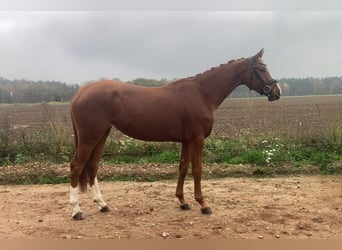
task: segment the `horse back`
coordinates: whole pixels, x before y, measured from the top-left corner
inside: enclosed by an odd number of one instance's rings
[[[95,117],[92,122],[96,122],[104,124],[110,124],[125,134],[134,138],[151,141],[183,141],[192,136],[191,134],[202,134],[206,137],[210,134],[213,123],[213,112],[205,103],[201,94],[195,86],[190,83],[182,85],[180,84],[171,84],[160,87],[144,87],[107,80],[94,83],[81,88],[72,101],[72,107],[76,113],[80,113]]]

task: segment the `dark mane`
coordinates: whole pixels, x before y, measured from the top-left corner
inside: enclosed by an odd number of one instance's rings
[[[205,75],[214,73],[220,70],[221,69],[231,65],[236,62],[238,62],[246,58],[241,58],[239,59],[234,60],[230,60],[226,63],[218,65],[220,66],[213,67],[201,73],[199,73],[194,76],[192,76],[175,80],[168,83],[169,84],[174,84],[179,83],[190,80],[194,80],[201,77]]]

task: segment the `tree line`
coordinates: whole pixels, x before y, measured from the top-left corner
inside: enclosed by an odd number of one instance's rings
[[[49,102],[60,102],[69,101],[73,95],[80,86],[76,84],[70,85],[57,81],[31,81],[23,79],[19,80],[9,80],[0,77],[0,103],[26,103]]]
[[[65,102],[69,101],[80,86],[80,84],[68,84],[57,81],[31,81],[23,79],[19,80],[10,80],[0,77],[0,103],[26,103],[49,102]],[[342,94],[342,77],[335,77],[317,78],[310,77],[306,78],[288,78],[278,79],[278,82],[282,89],[282,96],[324,95]],[[138,78],[128,82],[135,85],[153,87],[163,86],[169,81],[166,79],[155,80],[157,79]],[[230,98],[259,96],[260,95],[250,90],[245,86],[240,86],[231,93]],[[112,78],[118,81],[121,79]]]
[[[336,77],[316,78],[310,77],[308,78],[287,78],[277,79],[278,83],[282,90],[282,96],[295,96],[318,95],[331,95],[342,94],[342,77]],[[245,97],[258,96],[258,94],[250,91],[244,86],[240,86],[234,90],[230,97]]]

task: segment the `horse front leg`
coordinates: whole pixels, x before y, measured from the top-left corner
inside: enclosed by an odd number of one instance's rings
[[[110,211],[110,209],[105,201],[103,200],[101,192],[99,186],[97,177],[97,173],[99,168],[99,161],[100,161],[104,145],[107,137],[110,131],[110,127],[104,134],[100,140],[95,148],[91,157],[87,164],[89,164],[89,181],[91,188],[93,197],[93,201],[98,205],[100,212],[104,213]]]
[[[202,162],[202,158],[204,142],[204,138],[198,138],[198,139],[191,142],[190,145],[190,149],[192,168],[192,173],[194,180],[194,187],[195,199],[201,206],[201,212],[204,214],[212,214],[212,210],[211,209],[205,201],[202,194],[201,187],[201,182]]]
[[[180,202],[180,208],[183,210],[190,210],[191,208],[185,200],[184,195],[184,183],[190,161],[190,153],[188,144],[184,143],[182,145],[180,161],[179,166],[179,176],[176,191],[176,195],[178,198]]]

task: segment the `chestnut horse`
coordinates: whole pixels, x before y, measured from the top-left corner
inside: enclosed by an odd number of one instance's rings
[[[128,136],[141,140],[152,141],[172,141],[181,143],[181,155],[179,165],[179,177],[176,192],[182,210],[187,210],[191,207],[186,203],[183,192],[184,180],[191,162],[194,185],[195,200],[199,203],[203,214],[211,214],[212,211],[203,197],[201,189],[201,164],[204,139],[210,135],[213,125],[215,111],[223,101],[238,85],[245,84],[248,88],[268,97],[269,102],[280,98],[280,89],[276,81],[272,79],[262,59],[263,49],[254,56],[231,61],[192,77],[173,81],[161,87],[144,87],[108,80],[103,80],[81,87],[71,101],[71,114],[76,147],[75,155],[70,165],[71,177],[70,202],[73,208],[72,219],[81,220],[83,216],[79,203],[79,192],[86,190],[88,182],[91,188],[94,200],[97,204],[101,212],[109,212],[109,208],[102,198],[97,179],[97,173],[104,144],[112,126]]]

